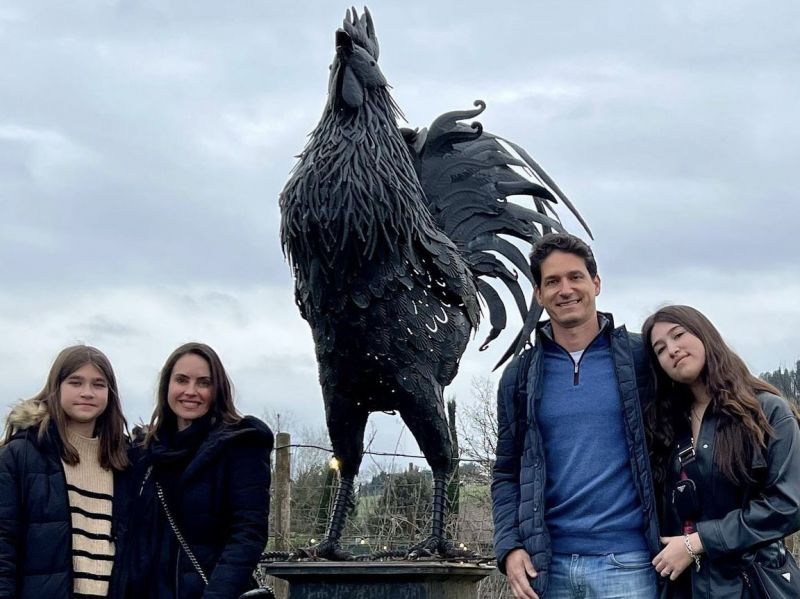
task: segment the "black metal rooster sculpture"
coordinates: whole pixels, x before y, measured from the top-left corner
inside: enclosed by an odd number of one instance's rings
[[[522,149],[483,131],[478,123],[469,127],[457,121],[481,114],[486,105],[478,101],[474,110],[443,114],[425,131],[402,130],[396,125],[401,113],[389,94],[387,81],[378,65],[379,48],[371,15],[366,8],[360,18],[353,8],[335,35],[336,53],[331,69],[328,100],[323,114],[280,197],[282,245],[294,270],[297,305],[313,331],[330,439],[342,473],[325,539],[306,553],[319,558],[348,559],[339,542],[353,494],[353,484],[361,463],[365,425],[371,412],[397,410],[414,436],[432,469],[434,485],[432,535],[413,549],[412,554],[451,556],[457,553],[444,531],[447,479],[455,462],[444,408],[443,391],[457,373],[459,362],[480,316],[479,295],[487,302],[492,329],[483,347],[505,327],[506,315],[500,295],[479,276],[499,278],[511,291],[525,325],[501,361],[522,349],[541,313],[533,301],[528,307],[514,272],[490,252],[500,253],[530,279],[526,256],[502,234],[533,243],[544,232],[563,229],[547,203],[556,201],[555,193],[586,227],[561,191]],[[530,195],[536,211],[507,201],[507,195]],[[542,186],[516,173],[512,165],[535,173]],[[513,157],[504,143],[519,153]]]

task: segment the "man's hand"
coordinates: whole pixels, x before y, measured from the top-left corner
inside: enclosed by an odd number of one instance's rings
[[[528,577],[535,578],[537,573],[533,566],[529,554],[523,549],[519,548],[510,552],[506,557],[505,564],[507,577],[514,599],[540,599],[534,591],[529,581]]]
[[[689,565],[693,564],[693,559],[688,553],[682,536],[660,537],[661,543],[665,545],[664,549],[651,561],[656,570],[662,577],[669,577],[670,580],[676,580],[680,575]]]

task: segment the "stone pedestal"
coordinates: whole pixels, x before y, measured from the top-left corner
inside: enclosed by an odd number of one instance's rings
[[[493,571],[494,567],[482,565],[433,562],[280,562],[268,564],[263,568],[265,573],[289,582],[289,599],[477,599],[477,583]]]

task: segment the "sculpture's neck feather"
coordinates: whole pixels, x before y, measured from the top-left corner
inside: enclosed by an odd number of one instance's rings
[[[358,110],[326,109],[319,124],[313,132],[281,200],[284,209],[283,236],[288,251],[292,255],[295,245],[309,243],[309,234],[317,238],[312,242],[334,251],[338,248],[361,246],[364,256],[370,257],[383,248],[390,249],[410,241],[415,234],[433,225],[408,149],[395,121],[399,113],[387,90],[381,88],[368,92],[363,106]]]

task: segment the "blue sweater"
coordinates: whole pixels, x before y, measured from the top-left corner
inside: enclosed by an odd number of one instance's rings
[[[569,353],[551,340],[546,340],[543,347],[544,367],[543,392],[537,415],[544,449],[546,472],[545,499],[545,520],[552,538],[552,550],[557,553],[604,554],[648,549],[645,537],[643,512],[633,479],[629,449],[624,428],[621,400],[607,333],[602,331],[587,348],[576,365]]]

